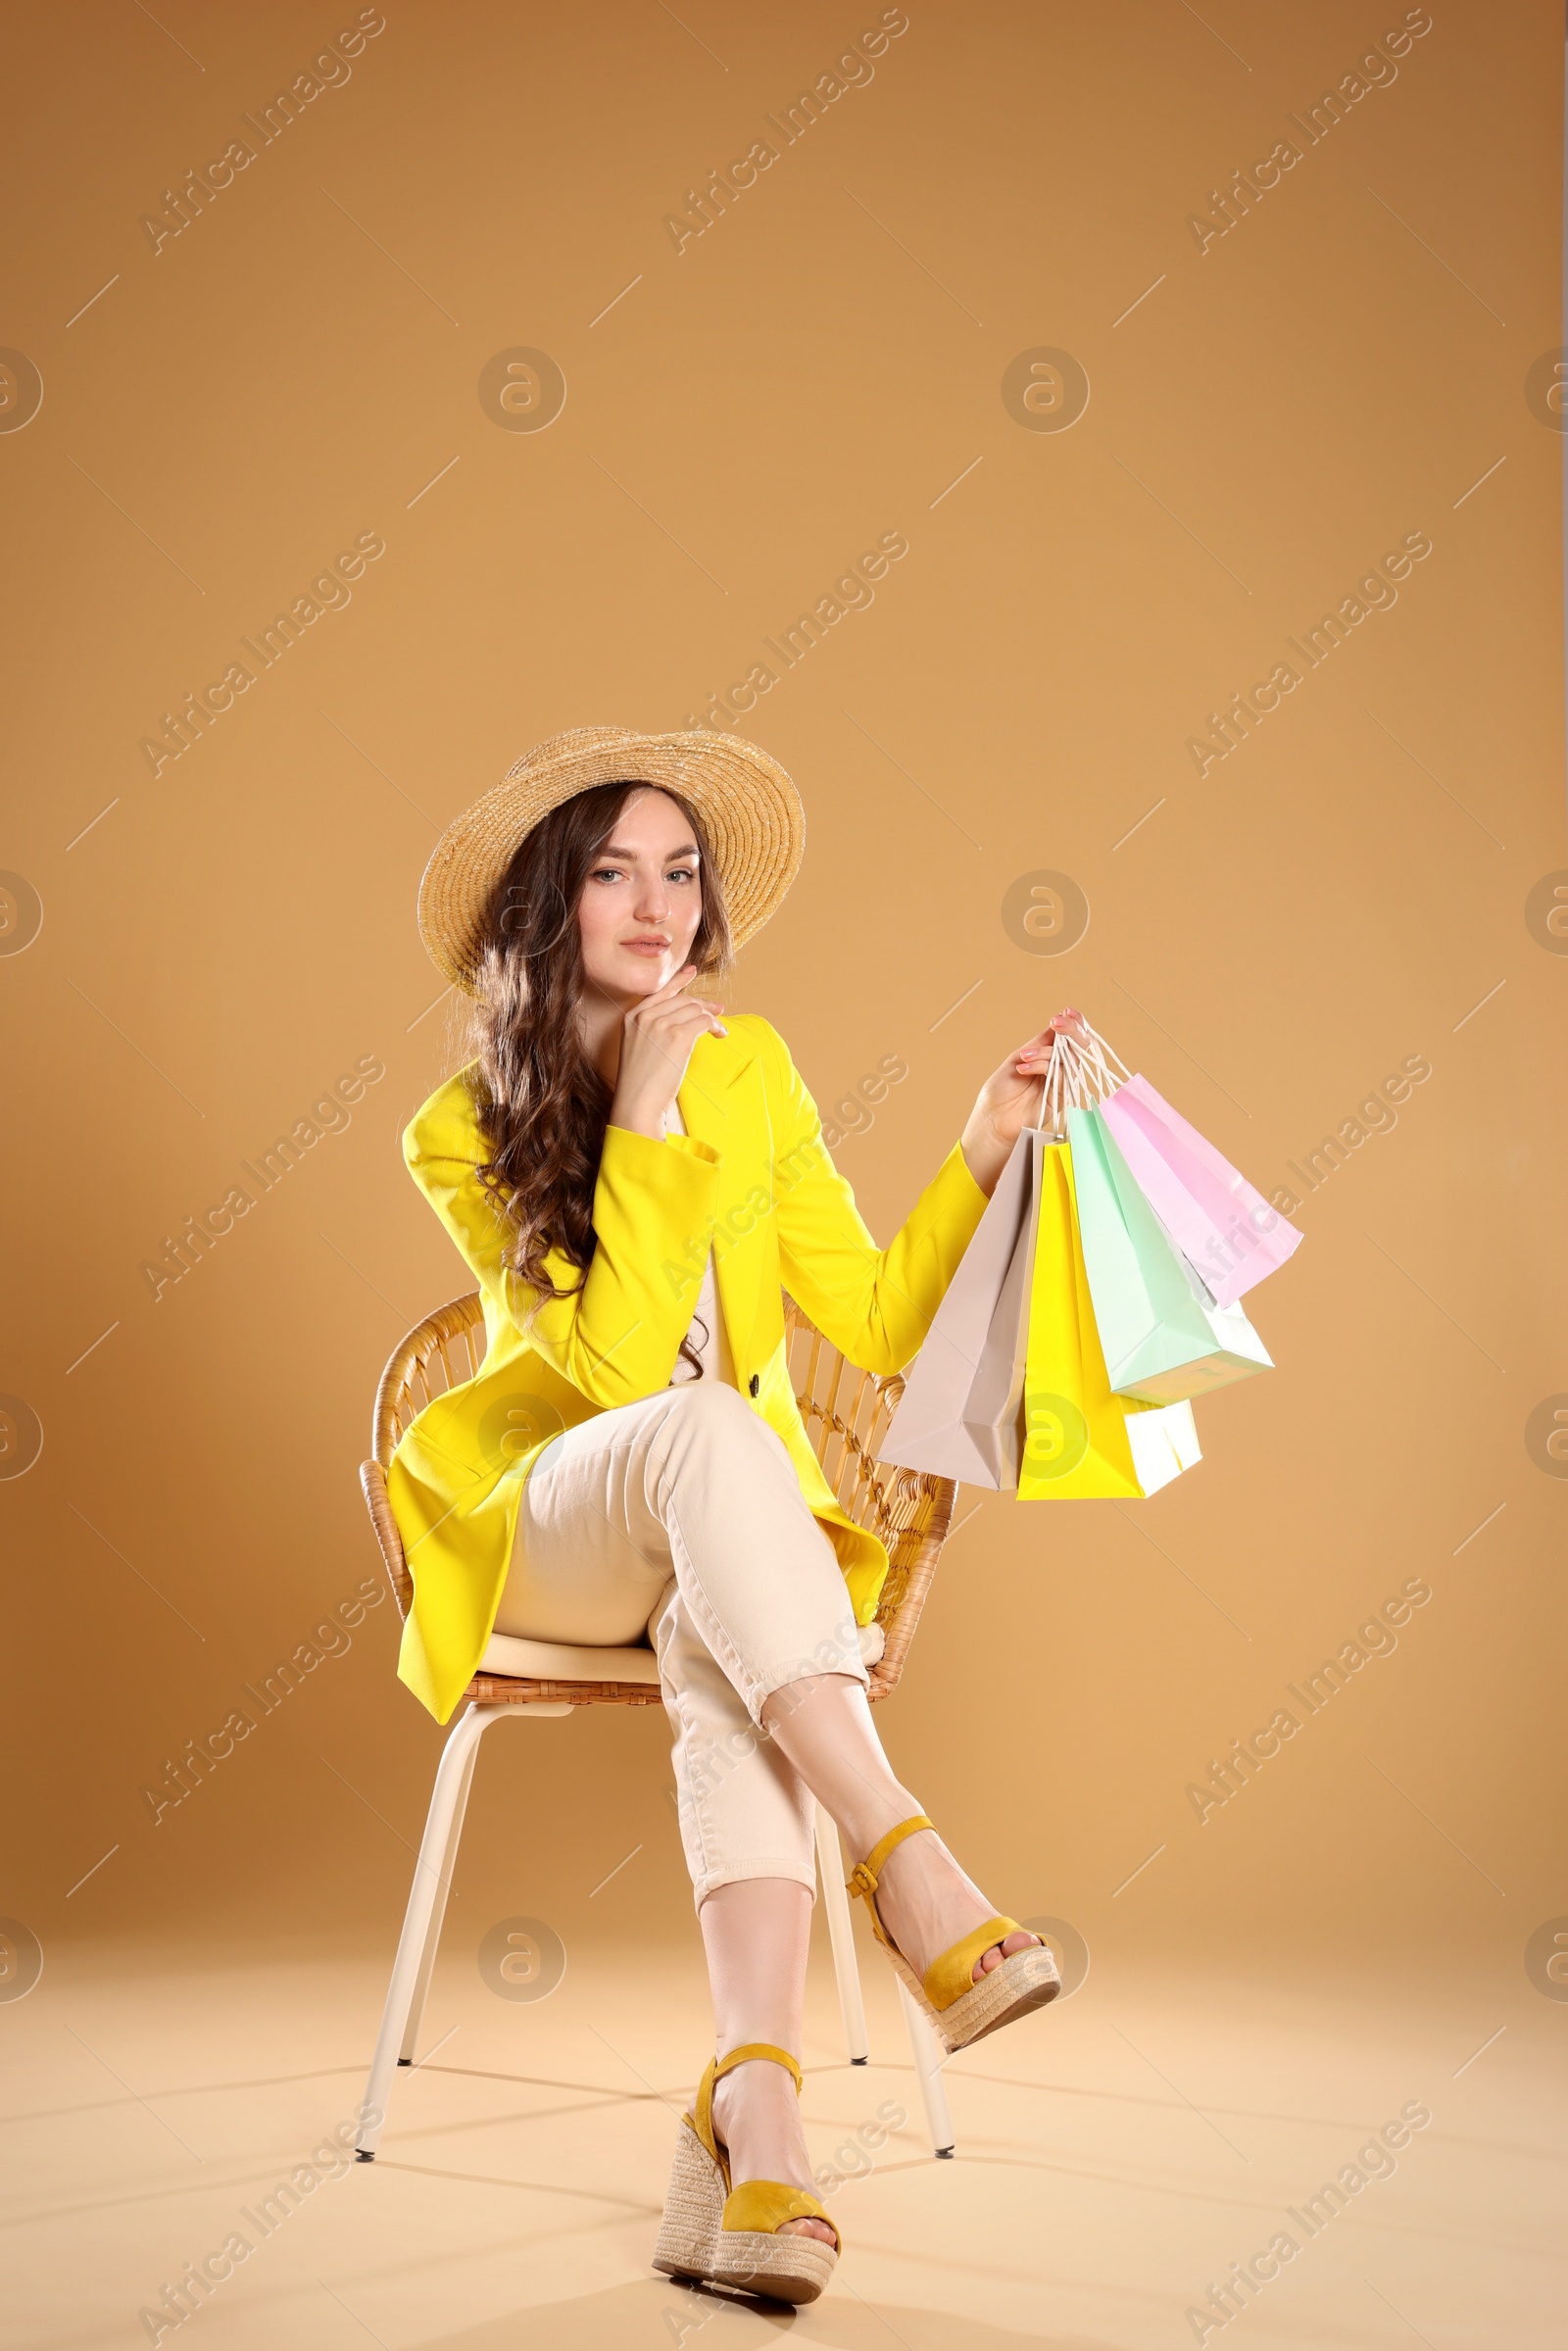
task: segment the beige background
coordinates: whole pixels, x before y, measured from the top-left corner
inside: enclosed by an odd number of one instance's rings
[[[1003,1052],[1070,1001],[1267,1192],[1410,1054],[1432,1074],[1301,1207],[1304,1247],[1251,1301],[1279,1369],[1202,1406],[1203,1466],[1144,1507],[1022,1505],[970,1493],[886,1735],[899,1765],[999,1903],[1075,1924],[1104,1985],[1143,1966],[1385,1992],[1437,2007],[1445,2073],[1498,2025],[1556,2026],[1523,1967],[1527,1937],[1568,1903],[1552,1822],[1564,1484],[1526,1449],[1529,1415],[1567,1385],[1561,1236],[1561,960],[1526,925],[1526,899],[1564,852],[1558,436],[1526,404],[1526,371],[1559,341],[1559,12],[1448,0],[1386,82],[1310,147],[1288,122],[1351,70],[1385,21],[1360,9],[928,7],[715,223],[677,253],[662,220],[831,64],[863,20],[836,9],[398,7],[331,87],[157,253],[140,220],[312,61],[334,21],[298,5],[237,12],[171,4],[12,14],[7,342],[42,371],[42,409],[0,446],[9,527],[5,864],[40,895],[42,930],[5,963],[10,1229],[2,1387],[39,1416],[42,1456],[0,1494],[12,1569],[8,1728],[28,1796],[0,1897],[61,1970],[85,1949],[126,1972],[175,1947],[197,1974],[271,1951],[389,1957],[441,1734],[395,1680],[391,1602],[156,1828],[141,1791],[378,1564],[356,1483],[378,1370],[404,1329],[467,1278],[400,1162],[399,1131],[462,1050],[413,924],[417,878],[438,829],[537,738],[585,721],[680,726],[888,531],[909,552],[741,722],[796,776],[808,813],[807,863],[785,909],[744,956],[734,1001],[778,1024],[826,1115],[886,1055],[909,1069],[836,1154],[878,1236],[889,1238]],[[533,1912],[581,1955],[696,1946],[657,1711],[505,1734],[486,1756],[449,1933],[460,1972],[495,1918]],[[1410,1577],[1433,1597],[1242,1795],[1200,1825],[1185,1789]],[[1199,777],[1187,741],[1412,531],[1433,552],[1243,746]],[[156,1303],[140,1267],[363,1055],[385,1065],[352,1115]],[[333,611],[156,778],[138,744],[364,532],[386,545]],[[1008,885],[1037,868],[1072,875],[1092,919],[1068,955],[1025,953],[1002,921]],[[1092,395],[1069,431],[1025,430],[1001,395],[1008,364],[1041,346],[1072,354]],[[477,395],[485,364],[516,346],[550,354],[567,396],[548,430],[505,431]],[[1285,136],[1306,151],[1240,223],[1200,252],[1187,216]]]

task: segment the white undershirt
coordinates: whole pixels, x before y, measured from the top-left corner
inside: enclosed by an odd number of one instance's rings
[[[703,1376],[736,1388],[734,1364],[716,1294],[713,1256],[710,1249],[694,1309],[693,1324],[687,1335],[703,1365]],[[670,1385],[686,1384],[698,1376],[687,1358],[678,1355],[670,1377]],[[685,1135],[686,1129],[677,1103],[672,1103],[664,1115],[664,1134]]]

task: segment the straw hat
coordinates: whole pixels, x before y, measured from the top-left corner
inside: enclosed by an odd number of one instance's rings
[[[698,810],[708,831],[723,887],[735,945],[742,945],[777,910],[798,869],[804,849],[804,812],[796,786],[776,760],[741,736],[700,728],[650,735],[619,726],[572,728],[545,740],[521,757],[499,784],[455,819],[437,843],[421,879],[416,909],[421,938],[436,966],[456,985],[473,994],[481,922],[492,893],[525,835],[553,808],[583,790],[611,781],[642,782],[677,793]]]

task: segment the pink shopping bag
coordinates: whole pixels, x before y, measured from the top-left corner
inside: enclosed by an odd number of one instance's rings
[[[1137,1184],[1175,1246],[1186,1256],[1220,1307],[1228,1307],[1290,1257],[1303,1237],[1249,1182],[1140,1075],[1135,1075],[1102,1097],[1099,1105]]]

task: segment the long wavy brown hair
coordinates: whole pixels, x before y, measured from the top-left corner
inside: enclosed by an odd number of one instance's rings
[[[731,941],[719,875],[700,814],[681,795],[627,779],[576,793],[541,819],[523,839],[492,894],[481,933],[472,1040],[483,1083],[476,1107],[490,1156],[478,1175],[512,1229],[504,1260],[536,1296],[534,1314],[548,1299],[573,1296],[583,1287],[596,1246],[591,1209],[612,1092],[585,1051],[578,1012],[586,988],[577,910],[591,872],[632,795],[644,787],[664,791],[685,815],[698,851],[702,915],[688,957],[702,977],[723,970],[731,956]],[[576,1270],[576,1281],[558,1289],[545,1262],[553,1250]],[[680,1353],[702,1373],[696,1354],[685,1341]]]

